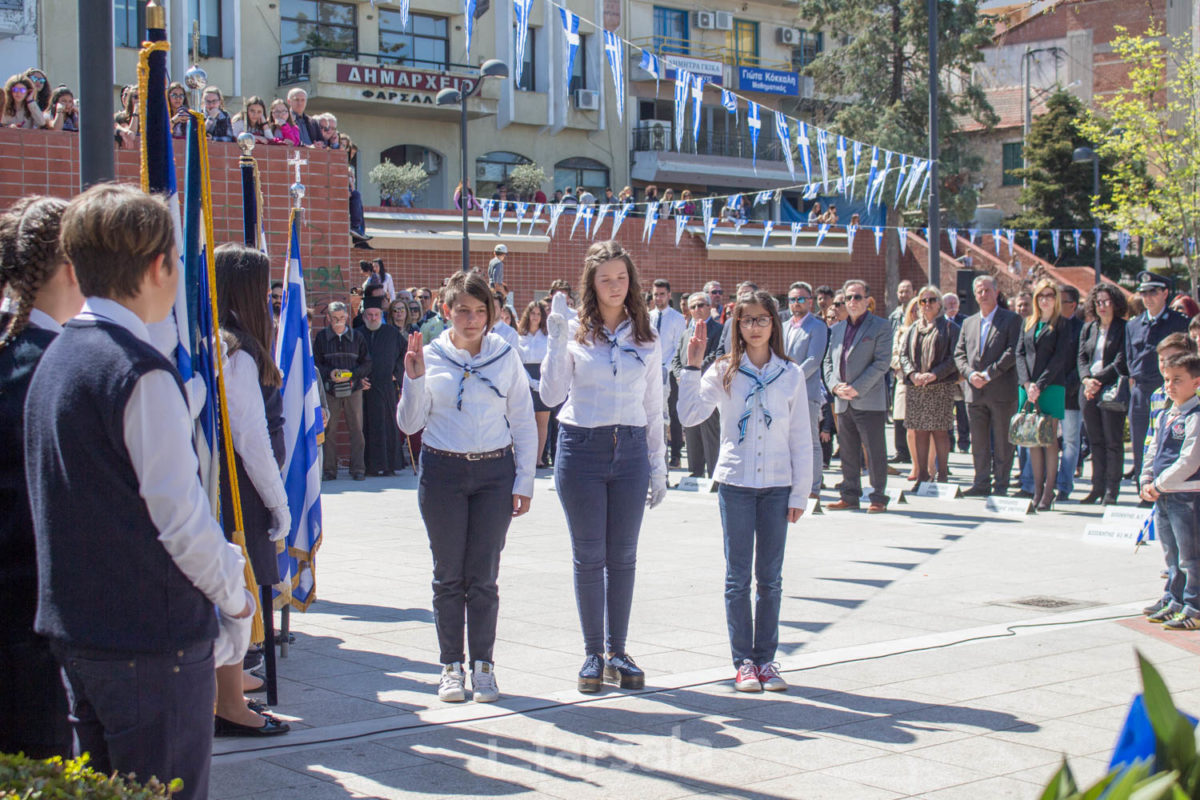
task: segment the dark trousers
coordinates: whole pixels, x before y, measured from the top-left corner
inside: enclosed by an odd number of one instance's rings
[[[323,447],[323,472],[327,475],[336,476],[338,468],[336,445],[341,422],[341,416],[344,411],[350,442],[350,471],[352,475],[365,474],[365,461],[364,457],[365,443],[363,427],[362,391],[359,390],[344,398],[335,398],[331,392],[327,394],[327,406],[329,413],[329,419],[325,429],[325,439]]]
[[[1014,455],[1014,449],[1008,438],[1008,429],[1012,415],[1016,413],[1016,396],[999,400],[989,400],[967,403],[967,411],[970,422],[974,468],[973,488],[992,491],[996,494],[1007,493]]]
[[[85,650],[61,644],[54,644],[66,687],[76,755],[87,751],[91,756],[90,766],[100,773],[135,773],[141,783],[153,776],[165,783],[180,777],[184,789],[173,798],[202,800],[208,797],[215,695],[212,642],[208,641],[166,654],[127,653]]]
[[[70,757],[72,749],[72,732],[68,719],[67,701],[57,661],[47,640],[36,636],[30,628],[29,633],[4,631],[4,641],[0,642],[0,752],[7,753],[23,752],[31,758],[42,759],[57,755]]]
[[[720,444],[720,429],[719,412],[715,411],[700,425],[687,427],[683,429],[688,455],[689,469],[691,477],[712,477],[715,470]]]
[[[903,461],[911,462],[912,456],[908,447],[906,435],[907,429],[903,419],[897,419],[893,421],[894,425],[894,431],[893,442],[897,458]]]
[[[669,421],[669,458],[671,463],[679,463],[681,456],[681,452],[684,445],[684,438],[683,429],[677,414],[678,388],[677,380],[673,373],[668,372],[669,392],[667,402]]]
[[[472,462],[425,451],[421,454],[418,500],[430,543],[433,560],[433,612],[442,663],[466,662],[464,651],[464,623],[472,661],[491,661],[497,626],[499,561],[511,520],[515,462],[512,452],[500,458]]]
[[[625,426],[581,427],[564,424],[560,426],[555,472],[555,486],[566,516],[572,544],[576,596],[586,654],[624,653],[635,578],[637,546],[649,483],[650,469],[645,428]]]
[[[954,402],[954,413],[957,432],[957,438],[955,434],[955,430],[952,426],[950,440],[952,448],[956,446],[962,451],[967,451],[970,447],[970,426],[965,402],[960,400]]]
[[[747,659],[760,666],[773,662],[778,644],[779,619],[782,593],[782,571],[787,535],[787,511],[791,487],[745,488],[721,484],[718,489],[726,560],[725,605],[733,662],[738,667]],[[750,592],[752,573],[755,581],[756,592],[753,616],[751,612]]]
[[[1123,469],[1124,450],[1123,445],[1125,416],[1118,411],[1107,411],[1099,408],[1096,400],[1084,399],[1081,410],[1091,450],[1092,466],[1092,493],[1118,495]]]
[[[1135,383],[1131,380],[1130,399],[1128,413],[1133,461],[1133,475],[1136,483],[1142,471],[1145,446],[1145,440],[1149,425],[1150,405],[1150,397],[1162,382],[1155,384],[1140,380]]]
[[[862,447],[866,444],[871,491],[870,502],[886,504],[888,499],[885,493],[887,476],[887,454],[885,429],[886,411],[866,411],[848,408],[838,414],[838,435],[842,480],[838,487],[842,501],[858,505],[861,498]]]

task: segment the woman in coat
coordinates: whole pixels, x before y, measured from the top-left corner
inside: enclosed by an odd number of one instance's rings
[[[1104,391],[1128,374],[1125,356],[1125,314],[1127,306],[1123,292],[1111,284],[1101,283],[1093,287],[1085,301],[1085,314],[1089,320],[1081,332],[1077,360],[1081,382],[1079,401],[1092,455],[1092,490],[1080,503],[1091,504],[1102,499],[1104,505],[1116,504],[1123,469],[1125,412],[1100,408],[1099,404]]]
[[[1065,415],[1066,368],[1072,355],[1064,345],[1069,335],[1061,315],[1060,295],[1057,285],[1048,279],[1042,279],[1036,284],[1033,294],[1035,310],[1026,320],[1017,346],[1016,363],[1019,384],[1018,407],[1023,409],[1027,403],[1033,404],[1040,413],[1060,422]],[[1038,510],[1050,510],[1054,499],[1058,460],[1057,423],[1050,443],[1043,447],[1029,447],[1029,453],[1034,485],[1034,504]]]

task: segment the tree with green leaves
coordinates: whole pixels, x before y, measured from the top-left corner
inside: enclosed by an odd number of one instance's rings
[[[798,15],[827,36],[847,43],[821,53],[804,71],[813,77],[818,95],[829,99],[825,109],[832,131],[894,151],[922,155],[929,153],[928,98],[928,18],[926,0],[802,0]],[[938,0],[939,128],[941,203],[948,223],[965,224],[973,217],[977,199],[973,176],[983,164],[960,127],[960,121],[969,117],[990,128],[998,120],[982,89],[969,83],[972,67],[983,59],[982,50],[992,44],[993,25],[978,13],[976,0]],[[894,237],[888,236],[888,294],[893,303],[899,258]],[[887,223],[894,226],[900,217],[891,208]]]
[[[1080,128],[1088,116],[1088,110],[1078,98],[1060,89],[1047,98],[1045,112],[1033,120],[1023,151],[1023,167],[1012,171],[1012,175],[1025,181],[1019,199],[1024,210],[1005,220],[1005,226],[1019,231],[1057,229],[1069,232],[1061,240],[1058,257],[1054,255],[1051,237],[1043,233],[1038,240],[1037,255],[1056,265],[1090,267],[1094,264],[1094,246],[1092,206],[1094,186],[1092,162],[1074,163],[1073,158],[1075,148],[1094,145],[1083,133]],[[1121,258],[1115,237],[1104,238],[1101,253],[1102,272],[1115,280],[1125,274],[1131,277],[1143,268],[1144,260],[1135,254]],[[1109,155],[1100,158],[1100,175],[1110,174],[1113,169],[1113,156]],[[1111,202],[1111,192],[1107,184],[1101,181],[1100,203]],[[1078,255],[1070,231],[1080,229],[1084,233]]]
[[[1086,137],[1099,143],[1095,150],[1112,164],[1102,177],[1108,192],[1096,205],[1097,215],[1111,228],[1141,238],[1147,254],[1166,256],[1174,269],[1181,263],[1191,281],[1193,296],[1200,287],[1200,255],[1196,250],[1200,235],[1200,57],[1187,36],[1167,37],[1161,29],[1153,25],[1138,36],[1120,27],[1110,46],[1127,69],[1127,78],[1110,94],[1098,100],[1099,112],[1089,116],[1080,128]]]

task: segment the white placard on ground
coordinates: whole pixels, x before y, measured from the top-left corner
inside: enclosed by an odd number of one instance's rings
[[[918,488],[917,495],[923,497],[931,497],[941,499],[955,499],[959,497],[961,493],[961,487],[957,484],[941,483],[930,481],[925,481],[920,484]]]
[[[1094,523],[1086,526],[1082,537],[1084,541],[1095,544],[1104,544],[1131,547],[1136,543],[1139,532],[1139,526],[1124,524],[1114,524]]]
[[[985,503],[985,510],[1001,516],[1010,516],[1023,518],[1033,512],[1032,499],[1026,498],[987,496]]]
[[[681,491],[703,493],[707,493],[713,491],[713,483],[711,479],[705,477],[701,478],[688,475],[681,478],[679,483],[674,488]]]
[[[1106,506],[1104,512],[1102,522],[1109,525],[1130,525],[1140,529],[1147,517],[1153,513],[1153,508]]]
[[[823,510],[818,507],[819,503],[819,499],[810,497],[807,501],[804,516],[811,516],[817,514],[823,514]]]
[[[896,487],[889,487],[885,489],[884,493],[889,499],[889,505],[896,504],[907,504],[906,495],[903,489]],[[860,504],[866,505],[871,502],[871,495],[874,489],[866,488],[860,498]]]

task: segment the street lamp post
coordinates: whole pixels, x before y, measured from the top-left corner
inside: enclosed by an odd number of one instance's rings
[[[440,106],[459,105],[461,110],[460,125],[460,142],[462,170],[462,181],[459,200],[461,208],[462,238],[462,271],[466,272],[470,269],[467,191],[468,179],[467,140],[467,101],[479,88],[486,77],[507,78],[509,74],[509,68],[505,63],[497,59],[489,59],[480,66],[478,79],[465,93],[459,89],[449,88],[440,90],[436,97],[436,104]]]
[[[1098,154],[1090,147],[1083,146],[1073,149],[1073,163],[1083,163],[1091,160],[1093,167],[1093,231],[1095,240],[1094,245],[1094,261],[1095,281],[1098,285],[1101,281],[1101,254],[1100,227],[1095,215],[1095,204],[1098,200],[1100,192],[1100,160]]]

